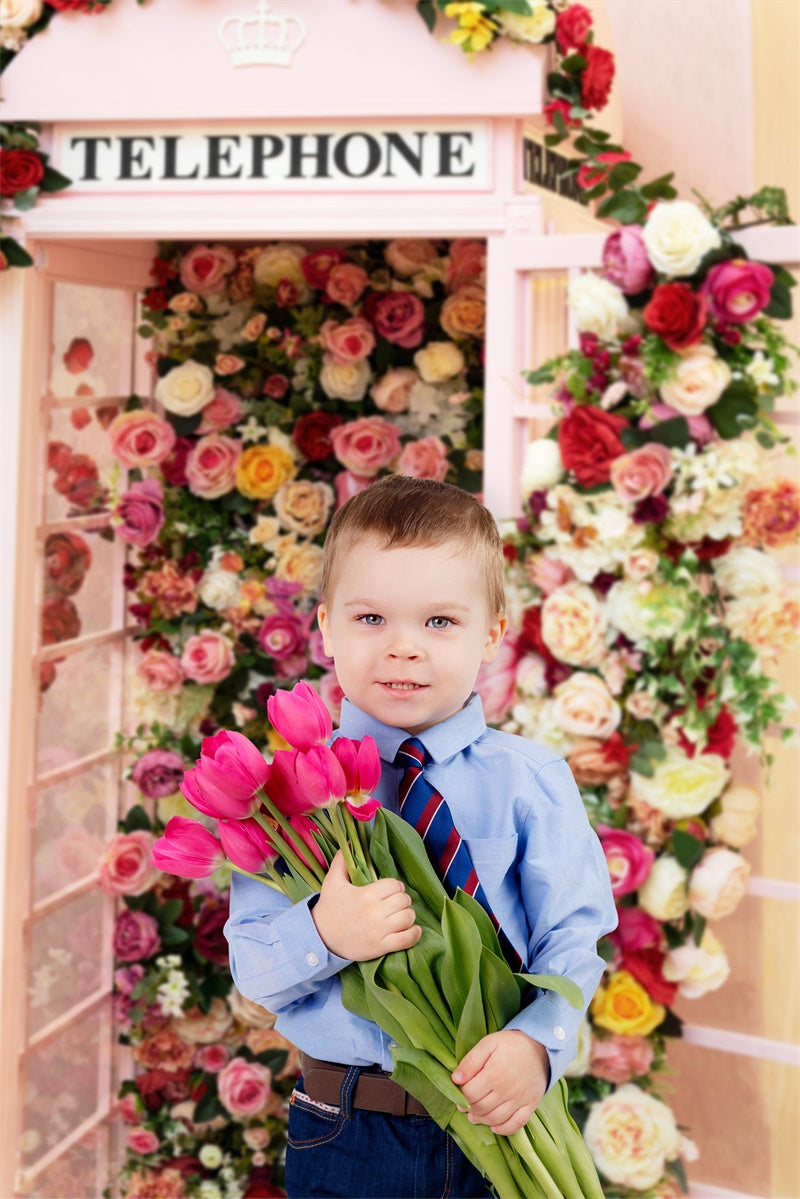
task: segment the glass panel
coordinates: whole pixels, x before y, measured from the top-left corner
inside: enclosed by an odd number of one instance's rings
[[[32,1035],[97,991],[102,981],[102,962],[104,953],[109,951],[103,917],[108,902],[102,892],[94,891],[79,897],[44,916],[33,925],[32,935],[30,973],[28,982],[30,1031]]]
[[[58,398],[126,395],[130,388],[134,320],[133,295],[127,291],[67,283],[57,283],[54,288],[53,315],[53,334],[49,386],[50,393]]]
[[[43,562],[43,593],[46,617],[52,622],[52,613],[69,612],[71,625],[78,627],[80,634],[85,635],[108,630],[114,622],[119,601],[116,565],[118,555],[113,540],[101,530],[56,530],[45,535]]]
[[[116,816],[118,764],[114,762],[97,766],[40,792],[36,799],[34,855],[33,898],[36,903],[96,870],[103,846],[115,827]]]
[[[95,1011],[27,1056],[27,1094],[23,1117],[22,1147],[25,1165],[31,1166],[97,1111],[99,1063],[105,1059],[105,1051],[101,1048],[109,1035],[108,1022]]]
[[[25,1192],[29,1199],[94,1199],[102,1193],[108,1181],[106,1166],[108,1151],[109,1132],[106,1125],[102,1124],[96,1127],[37,1177],[31,1189]]]
[[[107,428],[121,406],[110,405],[51,410],[47,450],[48,477],[44,521],[57,521],[102,510],[106,499],[104,483],[113,464]]]
[[[38,724],[38,773],[45,773],[85,756],[108,749],[119,722],[119,716],[113,698],[117,693],[118,671],[122,647],[117,643],[93,647],[43,665],[43,693]]]

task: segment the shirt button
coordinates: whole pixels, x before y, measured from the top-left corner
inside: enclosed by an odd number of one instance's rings
[[[560,1041],[566,1040],[566,1033],[563,1027],[556,1025],[552,1030],[555,1037]]]
[[[306,956],[306,961],[310,966],[315,967],[319,964],[319,959],[317,955],[313,952],[309,952]]]

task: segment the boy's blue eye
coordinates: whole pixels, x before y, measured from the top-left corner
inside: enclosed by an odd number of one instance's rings
[[[448,628],[453,624],[453,621],[449,618],[439,616],[429,618],[428,625],[434,629],[441,630]]]
[[[363,623],[370,627],[377,627],[383,623],[383,619],[380,615],[373,613],[367,613],[358,618],[359,622]]]

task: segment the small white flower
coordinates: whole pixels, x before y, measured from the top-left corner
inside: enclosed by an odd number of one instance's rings
[[[269,430],[264,426],[259,423],[255,416],[251,415],[246,422],[236,427],[236,431],[244,445],[251,441],[256,443],[268,435]]]
[[[757,351],[748,365],[745,369],[745,373],[750,376],[760,393],[768,392],[771,388],[778,386],[780,379],[774,368],[774,361],[761,351]]]
[[[198,1155],[200,1161],[203,1166],[208,1169],[216,1169],[223,1163],[223,1154],[221,1148],[217,1145],[213,1143],[206,1143],[201,1148]]]

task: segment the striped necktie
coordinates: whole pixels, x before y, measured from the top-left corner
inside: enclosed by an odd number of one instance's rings
[[[501,928],[476,873],[467,847],[456,829],[447,803],[422,774],[431,759],[427,751],[417,738],[411,737],[402,743],[395,758],[395,764],[405,769],[398,791],[399,810],[402,817],[416,828],[422,839],[430,860],[450,896],[454,895],[457,887],[474,897],[488,913],[496,929],[503,953],[513,970],[520,971],[522,959]]]

